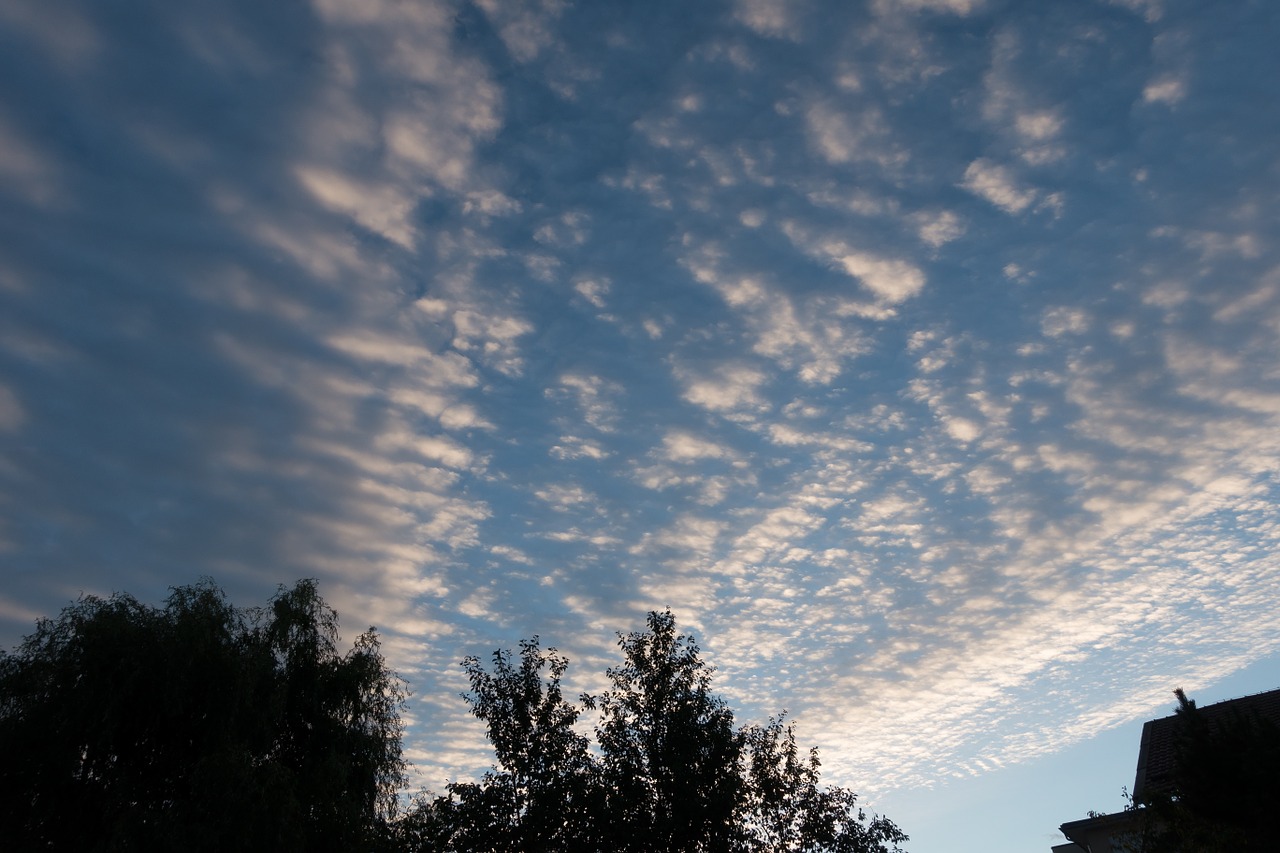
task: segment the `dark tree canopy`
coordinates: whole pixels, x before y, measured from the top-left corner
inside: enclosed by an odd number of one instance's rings
[[[649,614],[647,630],[619,635],[622,664],[607,671],[610,690],[570,703],[560,687],[569,660],[533,639],[522,643],[518,655],[499,650],[486,665],[474,657],[463,662],[471,687],[465,698],[486,729],[497,763],[480,781],[451,783],[445,796],[422,795],[402,814],[397,802],[405,782],[399,712],[406,696],[401,680],[387,669],[372,628],[340,653],[336,615],[309,579],[279,591],[266,608],[238,609],[210,580],[173,589],[163,607],[146,606],[127,594],[82,598],[53,619],[43,619],[15,651],[0,653],[0,834],[5,849],[69,851],[439,851],[443,853],[605,853],[781,853],[785,851],[891,853],[907,838],[888,820],[863,814],[853,792],[820,785],[817,752],[800,752],[791,726],[780,716],[761,726],[736,728],[732,711],[712,690],[712,673],[693,638],[678,632],[671,612]],[[580,718],[584,710],[595,715],[594,743]]]
[[[471,683],[469,698],[474,715],[484,721],[499,764],[478,783],[462,783],[451,786],[457,835],[453,846],[468,850],[580,850],[593,845],[597,829],[588,818],[598,813],[599,790],[587,739],[574,729],[580,711],[563,699],[559,682],[569,662],[553,650],[541,652],[536,639],[522,643],[519,666],[505,650],[493,654],[493,673],[487,672],[476,657],[463,662]]]
[[[625,664],[607,671],[613,688],[597,700],[601,720],[595,732],[603,755],[603,775],[614,837],[611,848],[621,851],[683,851],[726,850],[734,829],[735,807],[741,795],[741,779],[736,770],[742,754],[743,738],[734,728],[732,711],[710,689],[712,670],[700,660],[698,647],[692,638],[677,634],[671,613],[654,613],[648,615],[648,631],[619,636]]]
[[[1181,690],[1177,690],[1174,776],[1168,786],[1145,795],[1142,801],[1134,804],[1144,815],[1142,834],[1132,845],[1145,853],[1181,853],[1192,850],[1207,853],[1245,853],[1275,850],[1280,833],[1280,780],[1280,728],[1273,720],[1235,709],[1211,719]]]
[[[465,698],[485,725],[498,763],[479,783],[452,784],[446,797],[422,798],[401,824],[408,849],[460,851],[633,851],[639,853],[742,853],[796,851],[871,853],[895,852],[906,837],[891,821],[862,813],[852,792],[820,785],[817,752],[799,753],[792,728],[779,717],[760,727],[735,728],[732,711],[711,689],[713,669],[702,661],[695,639],[678,633],[671,612],[649,614],[646,631],[618,635],[624,663],[606,672],[612,688],[598,697],[582,696],[582,708],[565,700],[559,684],[569,662],[553,649],[542,651],[536,638],[521,644],[518,666],[509,652],[496,652],[488,671],[474,657],[463,662],[472,686]],[[583,709],[597,712],[594,747],[576,725]]]
[[[400,680],[386,668],[373,629],[360,636],[344,655],[337,649],[337,618],[309,579],[279,591],[266,609],[240,610],[208,580],[173,589],[163,608],[150,607],[121,592],[107,599],[85,596],[54,619],[44,619],[13,653],[0,653],[0,829],[8,849],[103,851],[260,849],[310,851],[370,849],[382,843],[404,779],[398,712],[405,696]]]

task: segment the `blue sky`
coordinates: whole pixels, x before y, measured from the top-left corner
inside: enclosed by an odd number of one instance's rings
[[[536,634],[571,655],[571,687],[592,690],[614,657],[613,632],[641,627],[646,610],[668,606],[696,633],[743,722],[789,708],[833,781],[851,786],[915,837],[915,853],[960,849],[995,829],[988,851],[1047,850],[1059,823],[1116,806],[1131,780],[1141,721],[1170,711],[1174,685],[1214,699],[1278,686],[1280,311],[1277,9],[1267,2],[908,0],[861,3],[298,0],[283,3],[7,0],[0,8],[0,624],[6,646],[81,592],[162,598],[168,586],[211,574],[241,603],[262,603],[278,584],[315,575],[351,633],[373,623],[414,691],[407,740],[422,785],[469,775],[487,763],[478,728],[466,718],[458,660]]]

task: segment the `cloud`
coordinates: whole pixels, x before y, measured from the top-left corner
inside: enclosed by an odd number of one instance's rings
[[[350,216],[363,226],[408,249],[412,249],[415,230],[409,220],[416,201],[394,186],[363,186],[338,173],[301,167],[296,171],[300,182],[324,206]]]
[[[1037,200],[1038,194],[1035,190],[1019,186],[1010,169],[983,158],[974,161],[966,168],[961,186],[1010,214],[1020,214]]]
[[[610,290],[608,282],[594,279],[584,279],[577,282],[574,286],[575,290],[594,307],[601,309],[605,307],[605,296]]]
[[[570,373],[560,377],[557,385],[544,391],[545,396],[554,399],[573,399],[581,413],[583,422],[601,432],[613,432],[617,427],[619,415],[614,400],[622,395],[625,389],[619,384],[592,374]]]
[[[660,456],[670,462],[687,463],[705,459],[733,458],[734,453],[724,446],[683,431],[675,431],[664,436]]]
[[[735,18],[760,35],[772,37],[793,38],[798,36],[797,10],[802,5],[784,0],[735,0]]]
[[[1162,78],[1149,83],[1143,90],[1143,100],[1147,103],[1159,103],[1174,105],[1182,101],[1186,97],[1185,84],[1178,79]]]
[[[16,190],[28,202],[41,207],[57,203],[62,193],[59,184],[59,172],[56,163],[29,141],[25,140],[6,118],[0,112],[0,176],[9,192]]]
[[[535,495],[541,500],[551,505],[553,509],[559,512],[564,512],[582,505],[591,503],[593,499],[591,494],[578,485],[555,484],[535,491]]]
[[[0,385],[0,430],[9,431],[17,431],[22,425],[26,419],[24,410],[17,397],[12,390],[4,385]]]
[[[575,436],[562,436],[555,445],[550,448],[549,453],[554,457],[561,459],[585,459],[602,460],[607,458],[612,454],[599,443]]]
[[[964,221],[954,212],[944,210],[931,212],[922,212],[913,216],[912,220],[916,223],[920,240],[930,246],[936,248],[958,239],[964,235],[966,229]]]
[[[893,0],[877,0],[877,7],[879,11],[896,10],[923,11],[949,13],[961,16],[966,16],[981,8],[985,5],[984,0]]]
[[[454,313],[453,318],[455,333],[452,346],[460,352],[475,355],[480,361],[509,376],[519,375],[523,369],[524,361],[517,344],[519,338],[533,331],[533,326],[522,318],[464,309]]]
[[[838,258],[838,263],[851,276],[856,278],[879,298],[890,303],[899,303],[916,295],[923,289],[925,282],[924,274],[912,264],[901,260],[881,258],[869,253],[855,251]]]
[[[1123,7],[1137,13],[1141,13],[1147,22],[1152,23],[1160,20],[1163,16],[1164,0],[1107,0],[1111,5]]]
[[[884,168],[896,168],[907,161],[909,155],[892,143],[888,126],[876,108],[864,108],[860,113],[850,114],[830,104],[814,103],[806,109],[804,115],[809,136],[814,147],[830,164],[846,164],[869,162]]]
[[[1168,682],[1203,683],[1277,651],[1275,473],[1280,467],[1280,351],[1272,136],[1230,93],[1269,93],[1276,75],[1240,75],[1270,56],[1262,5],[1224,37],[1217,11],[1128,3],[1136,16],[1082,3],[1046,16],[1037,4],[905,3],[855,10],[745,2],[720,10],[669,2],[609,15],[588,4],[320,2],[304,7],[166,5],[129,19],[57,1],[3,6],[11,81],[0,122],[0,205],[10,232],[0,248],[0,491],[7,496],[0,541],[10,573],[0,617],[12,637],[77,594],[123,588],[157,601],[180,572],[215,574],[241,602],[262,602],[277,582],[317,575],[349,627],[375,622],[418,695],[406,741],[428,786],[488,766],[454,661],[539,633],[589,671],[613,665],[613,631],[641,626],[645,607],[670,604],[698,634],[744,722],[789,706],[823,750],[830,781],[884,790],[991,772],[1149,712]],[[1058,699],[1091,684],[1076,707]]]
[[[1023,37],[1014,27],[1001,29],[993,40],[991,66],[984,76],[984,95],[981,110],[982,117],[995,132],[1004,138],[1022,160],[1031,165],[1040,166],[1062,160],[1069,152],[1062,139],[1066,123],[1061,107],[1042,91],[1048,87],[1028,81],[1029,75],[1025,66],[1028,54],[1023,48]]]
[[[711,411],[723,413],[760,411],[768,405],[759,392],[768,377],[762,370],[740,363],[726,363],[708,370],[694,371],[686,369],[679,371],[684,385],[683,397],[686,401]]]
[[[479,0],[478,5],[495,25],[505,45],[517,61],[524,63],[530,62],[553,43],[552,29],[557,18],[562,14],[566,4],[560,0],[541,0],[531,3],[509,3],[498,0]]]
[[[905,259],[890,257],[853,247],[841,239],[820,237],[796,222],[784,223],[783,231],[794,244],[808,255],[831,265],[859,281],[875,298],[876,302],[882,306],[897,305],[919,294],[926,283],[924,272],[916,265]],[[891,316],[892,312],[870,310],[851,301],[844,301],[836,311],[846,315],[868,316],[873,318]],[[823,305],[824,310],[829,310],[830,306]]]
[[[46,56],[51,56],[64,68],[74,73],[82,72],[97,60],[102,50],[101,37],[85,14],[73,7],[77,4],[55,0],[33,2],[29,0],[17,0],[0,8],[0,20],[38,42]]]
[[[840,374],[846,362],[865,351],[865,339],[858,329],[842,318],[855,312],[833,309],[834,298],[819,295],[806,299],[796,299],[782,290],[748,273],[739,277],[725,268],[724,253],[717,245],[708,244],[685,256],[682,261],[698,281],[715,289],[727,304],[743,318],[751,333],[753,352],[773,360],[787,370],[794,370],[802,381],[811,384],[829,383]]]
[[[1045,311],[1041,321],[1041,328],[1045,335],[1056,338],[1066,334],[1082,334],[1089,329],[1089,316],[1084,310],[1072,307],[1055,307]]]

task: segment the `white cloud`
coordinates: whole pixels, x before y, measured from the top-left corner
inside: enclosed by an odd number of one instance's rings
[[[640,543],[632,549],[633,553],[646,553],[658,549],[673,549],[680,552],[680,562],[686,565],[698,562],[711,554],[718,541],[720,535],[726,525],[722,521],[690,515],[683,515],[675,520],[673,524],[652,534],[645,534]]]
[[[829,163],[837,165],[865,162],[873,163],[885,169],[898,168],[909,159],[909,155],[893,143],[888,126],[879,110],[873,107],[864,107],[860,113],[852,115],[830,104],[814,103],[805,110],[804,118],[811,143]]]
[[[883,13],[892,10],[927,11],[934,12],[949,13],[961,16],[966,16],[985,5],[985,0],[877,0],[877,10]]]
[[[517,339],[533,331],[533,326],[526,320],[514,316],[466,309],[457,311],[453,315],[455,334],[451,345],[459,351],[471,355],[509,377],[519,375],[523,369],[524,362],[517,345]]]
[[[449,37],[451,12],[445,4],[430,2],[408,4],[376,0],[354,5],[336,0],[314,0],[322,20],[328,23],[327,88],[322,89],[309,119],[313,129],[307,138],[311,150],[299,159],[311,169],[323,170],[330,175],[348,170],[350,162],[365,162],[381,151],[386,175],[346,175],[352,185],[368,184],[375,177],[382,183],[401,186],[405,192],[420,192],[431,182],[457,192],[480,191],[473,168],[475,143],[499,129],[499,89],[489,80],[487,70],[474,59],[457,54]],[[354,57],[366,50],[373,50],[386,88],[396,96],[377,103],[356,94],[359,79]]]
[[[501,0],[477,0],[477,4],[494,24],[511,54],[518,62],[525,63],[532,61],[554,42],[553,27],[567,5],[563,0],[531,0],[527,2],[505,2]]]
[[[846,436],[834,431],[820,432],[805,431],[785,424],[773,423],[768,428],[768,437],[771,442],[780,446],[797,447],[809,447],[819,452],[828,451],[863,453],[871,451],[874,447],[867,442]]]
[[[1010,143],[1022,160],[1034,166],[1062,160],[1067,151],[1060,138],[1065,123],[1059,108],[1028,87],[1020,63],[1025,58],[1020,36],[1015,28],[1009,27],[998,32],[993,40],[991,66],[983,78],[984,92],[982,116],[990,126]]]
[[[1067,334],[1078,335],[1082,334],[1088,330],[1090,323],[1089,315],[1083,309],[1059,306],[1045,310],[1041,320],[1041,327],[1044,334],[1050,337],[1060,337]]]
[[[870,319],[883,319],[893,315],[893,311],[885,308],[903,302],[919,293],[927,282],[922,270],[907,260],[890,257],[853,247],[838,237],[819,237],[792,220],[783,224],[782,230],[795,245],[811,257],[833,265],[859,281],[876,299],[876,305],[862,305],[842,300],[838,306],[822,304],[822,312],[848,316],[864,316]]]
[[[583,422],[597,430],[607,433],[615,430],[618,424],[618,413],[614,399],[622,395],[624,390],[620,384],[592,374],[569,373],[560,377],[557,385],[543,392],[549,399],[572,398],[582,413]]]
[[[595,533],[584,531],[577,527],[572,527],[565,530],[546,533],[543,537],[552,541],[572,543],[586,543],[597,547],[614,546],[622,543],[618,537],[602,533]]]
[[[662,450],[658,453],[665,461],[687,463],[705,459],[713,459],[732,458],[735,454],[727,447],[699,437],[691,433],[682,431],[674,431],[666,434],[663,439]]]
[[[944,425],[946,430],[951,437],[962,443],[970,443],[977,439],[982,433],[981,428],[978,424],[971,420],[959,417],[949,417],[944,419]]]
[[[1015,119],[1015,127],[1018,134],[1028,141],[1040,142],[1056,138],[1061,130],[1063,123],[1061,117],[1051,110],[1040,110],[1033,112],[1026,112],[1017,115]]]
[[[896,215],[900,204],[896,198],[872,194],[861,188],[836,190],[830,186],[807,193],[808,200],[816,206],[846,211],[861,216],[871,217]]]
[[[724,271],[722,253],[715,246],[704,246],[682,260],[696,280],[712,287],[745,319],[754,335],[753,352],[771,359],[787,370],[794,370],[803,382],[811,384],[829,383],[839,375],[846,361],[863,353],[867,347],[864,335],[842,319],[853,312],[843,312],[828,298],[819,296],[805,301],[795,299],[783,289],[751,275],[736,277]]]
[[[852,251],[836,259],[838,263],[851,276],[856,278],[880,299],[893,304],[902,302],[918,294],[925,286],[925,277],[922,271],[907,261],[882,258],[867,252]]]
[[[522,210],[521,204],[500,191],[490,188],[476,190],[471,190],[466,193],[466,200],[463,206],[463,212],[470,215],[477,214],[484,216],[506,216],[518,213]]]
[[[735,0],[735,18],[760,35],[775,37],[793,38],[798,35],[796,16],[797,9],[800,4],[792,0]]]
[[[594,501],[594,496],[579,485],[554,484],[535,491],[535,496],[541,500],[551,505],[554,510],[562,512],[584,505],[591,505]]]
[[[395,186],[379,186],[365,185],[350,177],[323,169],[299,167],[296,171],[299,180],[319,202],[330,209],[346,214],[365,227],[408,249],[413,249],[415,229],[409,220],[417,201]]]
[[[916,213],[911,219],[916,225],[919,239],[928,245],[937,248],[954,241],[963,236],[966,230],[964,221],[956,214],[949,210]]]
[[[768,406],[760,394],[760,388],[769,378],[761,370],[741,364],[730,363],[721,365],[709,371],[679,371],[685,387],[682,397],[689,402],[714,412],[724,413],[744,411],[760,411]]]
[[[588,237],[590,217],[580,211],[568,211],[541,225],[534,231],[534,240],[548,246],[560,249],[570,249],[583,244]]]
[[[554,457],[560,459],[583,459],[604,460],[613,454],[597,442],[575,436],[561,436],[556,444],[550,448],[549,453]]]
[[[1152,23],[1162,19],[1164,0],[1106,0],[1109,4],[1126,8],[1136,13],[1141,13],[1147,22]]]
[[[1009,213],[1018,215],[1036,201],[1038,195],[1035,190],[1019,186],[1009,169],[986,159],[979,159],[972,162],[965,171],[963,187]]]
[[[608,280],[592,278],[580,280],[574,284],[574,288],[580,295],[595,307],[601,309],[605,308],[605,295],[609,294],[610,286]]]
[[[1177,104],[1187,96],[1187,89],[1180,80],[1168,77],[1147,84],[1142,91],[1142,99],[1150,104]]]

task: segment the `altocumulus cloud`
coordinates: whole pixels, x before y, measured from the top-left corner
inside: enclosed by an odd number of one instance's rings
[[[423,783],[433,786],[483,765],[479,733],[460,708],[457,660],[537,633],[580,662],[573,686],[591,689],[617,630],[640,625],[645,609],[669,605],[700,635],[726,690],[748,719],[788,706],[823,750],[829,776],[875,793],[980,772],[1060,749],[1159,707],[1170,683],[1204,684],[1278,650],[1277,482],[1280,465],[1280,288],[1274,155],[1277,62],[1266,35],[1277,23],[1269,5],[1168,3],[997,4],[984,2],[531,4],[319,0],[285,5],[16,0],[0,13],[0,556],[0,615],[9,642],[81,591],[160,597],[166,587],[208,572],[245,600],[261,600],[277,583],[316,574],[350,630],[376,623],[416,693],[407,737]]]

